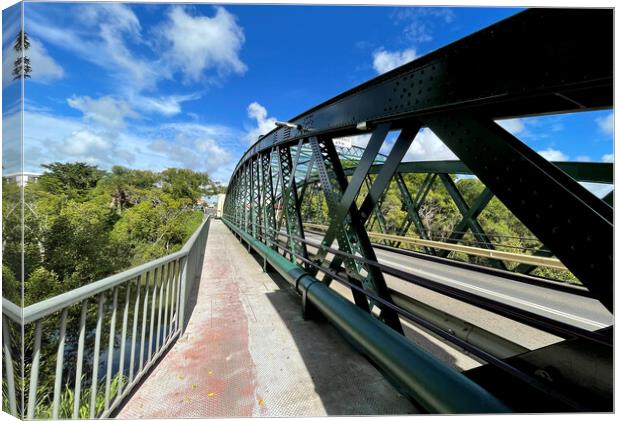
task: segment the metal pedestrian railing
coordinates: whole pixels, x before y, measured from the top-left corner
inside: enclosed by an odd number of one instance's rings
[[[107,418],[184,330],[192,291],[200,274],[211,219],[208,215],[180,251],[29,306],[22,308],[3,298],[3,350],[4,356],[3,399],[12,415],[28,418]]]

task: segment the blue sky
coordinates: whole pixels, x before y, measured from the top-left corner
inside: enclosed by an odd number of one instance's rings
[[[26,171],[41,171],[40,165],[55,161],[84,161],[106,168],[116,165],[157,170],[173,166],[210,172],[218,181],[226,182],[239,157],[258,136],[272,129],[275,119],[285,120],[341,92],[519,11],[512,8],[402,8],[386,7],[201,5],[49,4],[27,2],[25,6],[25,27],[31,38],[29,54],[33,69],[32,78],[25,81],[24,147]],[[603,111],[505,121],[502,125],[550,160],[613,161],[613,112]],[[10,79],[11,44],[16,32],[14,8],[3,11],[3,31],[4,153],[10,152],[6,141],[18,125],[14,104],[19,95],[19,84]],[[410,160],[454,158],[450,151],[426,128],[419,135],[406,157]],[[362,145],[365,138],[357,137],[354,142]],[[384,152],[392,146],[388,140]]]

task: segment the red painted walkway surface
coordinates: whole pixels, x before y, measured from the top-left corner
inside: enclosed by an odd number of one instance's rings
[[[368,362],[349,347],[331,326],[323,322],[305,321],[301,318],[299,299],[291,288],[262,272],[261,266],[244,248],[220,221],[212,221],[201,277],[196,297],[196,304],[185,332],[116,415],[121,418],[232,417],[265,416],[302,416],[410,413],[414,411],[410,403],[397,393]]]

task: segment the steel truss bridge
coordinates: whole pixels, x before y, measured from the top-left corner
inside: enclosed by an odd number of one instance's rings
[[[283,416],[408,413],[613,412],[613,192],[599,198],[579,183],[613,184],[613,164],[547,161],[495,122],[502,119],[613,108],[613,11],[607,10],[532,9],[511,17],[365,83],[308,110],[261,137],[241,158],[230,179],[221,221],[207,217],[181,251],[24,308],[3,299],[3,399],[6,411],[24,418]],[[526,251],[502,247],[477,219],[495,196],[526,226],[538,246]],[[420,214],[432,189],[443,188],[461,216],[452,229],[440,238],[429,231]],[[402,162],[423,127],[431,129],[458,158],[454,161]],[[405,218],[399,226],[389,227],[384,202],[388,189],[396,190]],[[539,267],[570,271],[581,284],[574,285],[534,276]],[[467,201],[459,189],[458,177],[475,177],[485,185],[478,197]],[[364,148],[341,141],[341,137],[367,135]],[[457,254],[475,257],[481,265],[452,258]],[[379,151],[394,136],[393,146],[385,155]],[[414,176],[423,181],[414,189],[409,181]]]
[[[501,406],[481,389],[485,389],[510,406],[528,411],[536,408],[611,409],[608,392],[580,390],[585,375],[600,363],[610,370],[612,350],[612,327],[585,330],[539,314],[534,315],[494,300],[380,263],[372,239],[398,244],[411,225],[421,240],[430,239],[417,212],[436,178],[443,184],[463,217],[445,242],[458,245],[467,230],[492,254],[493,245],[476,218],[495,195],[544,244],[535,256],[555,256],[609,312],[613,312],[613,211],[611,194],[600,200],[577,181],[612,182],[610,164],[550,163],[494,122],[501,119],[612,108],[612,12],[601,10],[528,10],[378,77],[314,107],[260,138],[240,159],[229,184],[223,220],[238,237],[297,288],[302,297],[306,317],[325,317],[349,336],[377,366],[398,383],[414,401],[432,413],[437,396],[427,393],[439,385],[460,396],[454,409],[484,412]],[[389,274],[555,334],[565,339],[545,349],[521,353],[505,359],[493,351],[493,342],[472,344],[417,310],[390,289],[385,276]],[[438,367],[424,360],[403,335],[402,319],[410,321],[487,362],[483,367],[455,376],[429,373]],[[429,127],[461,161],[449,162],[401,162],[422,127]],[[387,188],[395,181],[408,216],[394,237],[386,234],[381,204]],[[303,208],[309,191],[324,195],[330,218],[310,227],[324,231],[318,238],[309,237]],[[449,174],[474,174],[486,187],[469,207]],[[363,151],[339,150],[332,139],[361,134],[371,135]],[[446,257],[455,248],[417,240],[430,256]],[[427,174],[421,188],[412,194],[404,181],[403,173]],[[336,297],[329,284],[335,280],[351,290],[355,306]],[[399,133],[387,157],[379,154],[389,132]],[[539,264],[551,264],[542,259],[517,266],[516,273],[528,273]],[[396,341],[398,346],[377,341],[378,331]],[[493,261],[497,269],[506,269],[502,258]],[[610,371],[596,374],[599,379],[612,379]]]

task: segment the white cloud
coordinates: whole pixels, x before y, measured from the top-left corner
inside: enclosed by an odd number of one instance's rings
[[[159,139],[152,142],[148,146],[150,150],[160,155],[162,162],[167,162],[174,166],[178,166],[207,172],[216,178],[221,177],[222,171],[226,167],[232,164],[231,154],[215,140],[211,138],[199,137],[187,137],[182,134],[178,134],[174,139],[170,140]]]
[[[24,116],[24,170],[29,171],[41,172],[41,165],[57,161],[62,162],[84,161],[102,168],[109,168],[114,165],[121,165],[139,169],[150,169],[159,171],[169,167],[183,167],[207,172],[218,181],[227,181],[242,151],[234,152],[239,138],[243,135],[238,131],[225,126],[214,126],[191,123],[180,123],[145,126],[132,125],[129,129],[119,133],[109,133],[90,126],[81,118],[58,116],[43,112],[25,110]],[[3,136],[6,140],[20,127],[19,112],[4,118]],[[19,142],[3,142],[3,151],[5,157],[18,156],[19,148],[14,151],[8,149],[10,144],[19,146]],[[4,170],[17,170],[18,159],[13,159],[14,165]]]
[[[79,110],[83,113],[86,120],[99,125],[107,129],[115,131],[123,130],[126,126],[125,120],[129,118],[137,118],[140,116],[128,106],[126,102],[114,98],[110,96],[101,97],[97,99],[93,99],[88,96],[78,97],[74,96],[67,100],[69,106]]]
[[[30,47],[28,50],[27,55],[30,59],[32,69],[31,78],[32,81],[46,83],[52,82],[62,78],[64,75],[64,69],[49,55],[43,45],[40,41],[30,38]]]
[[[231,73],[243,74],[247,70],[247,66],[239,59],[239,53],[245,40],[243,29],[238,25],[234,16],[221,7],[215,7],[216,12],[213,17],[201,16],[190,16],[184,7],[172,7],[168,15],[169,22],[160,28],[160,35],[163,39],[167,49],[164,62],[174,71],[182,71],[187,80],[195,82],[203,80],[205,71],[214,70],[221,76]]]
[[[108,141],[107,141],[102,137],[87,130],[83,130],[74,132],[62,142],[60,149],[65,154],[80,161],[84,161],[94,163],[98,162],[99,158],[110,146]]]
[[[592,160],[590,156],[586,155],[580,155],[575,158],[575,161],[580,162],[591,162]]]
[[[13,49],[10,44],[2,50],[2,84],[3,88],[9,85],[13,82],[13,78],[12,74],[14,62],[18,57],[17,53]]]
[[[611,113],[604,117],[602,117],[596,118],[596,122],[601,132],[606,135],[613,135],[614,127],[614,114],[612,111]]]
[[[439,160],[458,160],[457,156],[428,128],[423,128],[417,135],[413,141],[403,160],[404,161],[416,161]]]
[[[607,184],[598,183],[584,182],[578,182],[580,184],[596,196],[601,199],[613,190],[613,185]]]
[[[518,119],[498,120],[497,119],[496,123],[513,135],[516,136],[520,133],[524,132],[526,128],[523,120],[516,118]]]
[[[268,117],[268,113],[266,108],[257,102],[252,102],[248,107],[247,111],[250,118],[256,121],[256,127],[252,128],[246,133],[245,138],[248,143],[252,144],[257,141],[259,136],[266,134],[275,128],[276,117]]]
[[[366,148],[367,145],[371,135],[369,134],[363,134],[359,135],[347,136],[336,138],[338,139],[345,142],[346,143],[350,142],[352,144],[351,145],[363,148]]]
[[[603,162],[609,163],[613,163],[614,161],[614,155],[613,153],[611,154],[606,154],[602,155],[601,160]]]
[[[194,94],[182,95],[176,95],[156,97],[140,95],[130,95],[128,100],[129,100],[134,108],[139,109],[147,113],[156,113],[168,117],[181,113],[181,104],[184,102],[198,99],[202,96],[198,93],[192,93]]]
[[[29,80],[42,83],[49,83],[61,79],[64,75],[64,70],[47,52],[42,43],[38,40],[31,37],[29,40],[30,46],[26,54],[30,61],[32,69]],[[2,87],[7,86],[13,82],[13,77],[12,73],[15,60],[18,58],[18,54],[13,48],[13,44],[8,44],[3,50],[2,69],[3,73],[2,80]]]
[[[82,58],[91,62],[105,69],[112,75],[122,82],[123,86],[136,91],[153,87],[162,76],[160,66],[156,66],[150,61],[139,56],[136,50],[130,50],[127,45],[130,42],[136,44],[142,44],[141,27],[138,19],[129,6],[111,3],[81,4],[79,9],[80,19],[78,28],[59,27],[50,18],[41,16],[35,12],[29,14],[29,30],[39,38],[60,48],[68,50]]]
[[[559,150],[557,150],[552,148],[548,148],[544,150],[537,151],[540,155],[549,161],[568,161],[569,159],[568,155],[565,154]]]
[[[452,9],[443,7],[412,7],[408,8],[400,9],[394,15],[396,21],[403,21],[407,24],[404,29],[404,33],[407,38],[412,41],[418,43],[428,42],[433,40],[433,34],[438,24],[451,24],[455,19],[455,15]]]
[[[415,50],[410,48],[402,51],[393,51],[391,52],[384,49],[379,49],[373,53],[373,67],[378,74],[382,74],[413,60],[417,57]]]

